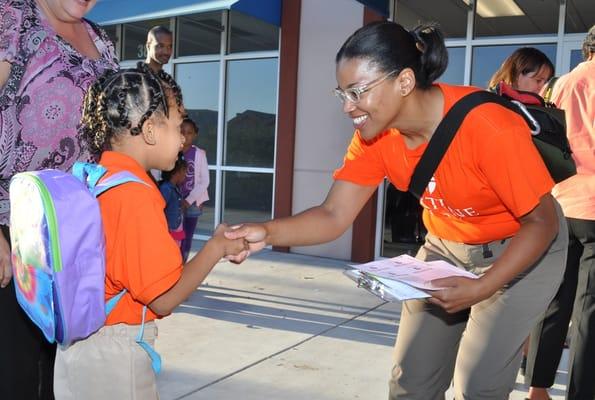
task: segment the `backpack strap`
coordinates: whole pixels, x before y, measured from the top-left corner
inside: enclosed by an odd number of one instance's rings
[[[110,314],[111,312],[115,307],[119,301],[125,294],[128,291],[124,288],[121,292],[114,296],[109,300],[106,303],[105,308],[105,312],[106,316]]]
[[[162,365],[161,357],[151,345],[144,341],[143,337],[144,335],[145,318],[147,307],[146,304],[143,308],[141,326],[138,334],[135,340],[138,345],[146,351],[151,360],[152,368],[155,374],[159,374],[161,370],[161,363]],[[114,296],[106,302],[105,310],[106,316],[110,314],[117,304],[121,299],[128,291],[124,288],[121,292]]]
[[[454,104],[439,124],[412,175],[409,187],[409,191],[419,199],[423,194],[430,180],[441,161],[455,135],[467,114],[474,108],[485,103],[496,103],[522,116],[528,124],[532,134],[537,135],[541,129],[538,122],[534,119],[524,105],[518,101],[508,100],[494,93],[481,90],[466,95]]]
[[[152,368],[155,374],[159,374],[161,370],[161,365],[162,361],[160,356],[151,345],[145,342],[143,338],[144,333],[145,317],[147,308],[146,304],[143,308],[142,319],[142,323],[138,335],[136,339],[136,343],[138,344],[146,351],[150,358],[152,363]]]
[[[97,197],[106,191],[114,187],[130,182],[135,182],[140,183],[144,185],[149,186],[149,185],[133,174],[127,171],[121,171],[103,180],[94,187],[91,192]]]
[[[75,162],[72,168],[71,173],[78,179],[82,182],[86,184],[89,189],[91,189],[95,187],[103,175],[107,172],[106,168],[98,164],[82,162]]]
[[[128,182],[137,182],[148,186],[149,185],[133,174],[127,171],[121,171],[101,181],[100,181],[107,171],[106,168],[99,164],[80,162],[76,162],[72,168],[72,174],[84,183],[85,183],[93,195],[97,197],[106,191],[112,188]]]

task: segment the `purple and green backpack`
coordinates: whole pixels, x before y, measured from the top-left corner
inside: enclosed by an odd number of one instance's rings
[[[19,173],[12,178],[10,185],[10,204],[11,208],[10,229],[13,268],[17,300],[28,316],[41,330],[48,341],[67,346],[74,341],[88,337],[104,325],[107,315],[124,292],[105,303],[105,243],[100,209],[96,197],[113,187],[129,182],[144,182],[129,172],[121,172],[101,181],[107,170],[99,164],[75,163],[72,174],[52,169]]]

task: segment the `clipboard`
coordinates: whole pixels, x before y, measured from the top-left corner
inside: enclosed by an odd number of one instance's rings
[[[362,288],[383,300],[393,302],[406,300],[427,298],[431,297],[428,293],[402,282],[380,277],[372,274],[355,269],[346,269],[343,274],[355,282],[359,288]]]

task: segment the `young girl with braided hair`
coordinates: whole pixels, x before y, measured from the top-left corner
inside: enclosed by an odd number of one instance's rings
[[[145,350],[145,345],[153,345],[158,332],[154,320],[168,314],[194,291],[222,256],[240,252],[244,247],[242,240],[228,240],[222,236],[223,226],[219,228],[199,253],[182,268],[182,258],[178,247],[169,233],[164,212],[164,201],[158,189],[146,172],[150,169],[169,170],[173,168],[184,140],[180,132],[182,106],[181,91],[172,78],[164,72],[155,73],[144,66],[103,75],[90,89],[85,98],[81,127],[82,134],[92,150],[100,155],[100,162],[107,170],[106,177],[122,171],[129,171],[143,182],[130,182],[111,189],[98,198],[104,226],[106,254],[106,301],[125,291],[108,316],[104,327],[89,337],[58,351],[55,368],[55,396],[60,399],[159,399],[149,350]]]

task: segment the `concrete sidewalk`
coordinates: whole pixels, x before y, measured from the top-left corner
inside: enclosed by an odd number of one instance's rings
[[[390,372],[392,351],[399,319],[400,303],[387,303],[359,288],[341,273],[347,265],[344,261],[274,252],[265,250],[239,265],[224,262],[217,265],[202,287],[170,316],[158,322],[159,336],[156,346],[163,359],[163,371],[157,379],[161,400],[186,399],[271,399],[294,400],[387,399],[387,382]],[[565,372],[559,371],[558,382],[551,394],[555,400],[563,400]],[[520,376],[511,399],[522,399],[527,395]]]

